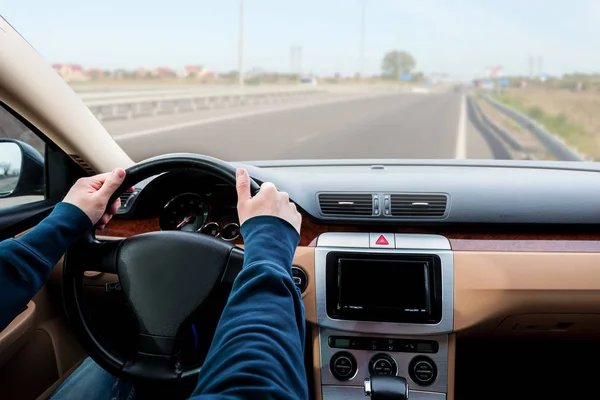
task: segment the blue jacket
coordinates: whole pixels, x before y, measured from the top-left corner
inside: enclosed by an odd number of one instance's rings
[[[243,270],[236,279],[227,304],[223,312],[192,398],[197,399],[227,398],[232,399],[305,399],[309,397],[303,359],[305,331],[304,308],[300,293],[292,281],[291,268],[294,252],[300,236],[287,222],[273,216],[259,216],[246,221],[240,229],[245,239],[245,257]],[[9,239],[0,243],[0,330],[4,329],[25,307],[45,282],[53,268],[70,245],[93,225],[80,209],[68,203],[59,203],[50,215],[28,233],[17,239]]]

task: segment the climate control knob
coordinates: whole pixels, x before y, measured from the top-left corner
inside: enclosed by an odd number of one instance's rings
[[[395,376],[397,373],[397,366],[395,361],[393,358],[386,354],[381,353],[374,356],[369,363],[369,371],[371,375],[384,376]]]
[[[338,352],[332,356],[329,366],[330,366],[330,370],[333,376],[340,381],[347,381],[353,378],[357,371],[357,363],[355,357],[351,353],[347,352]]]
[[[424,356],[417,356],[410,361],[409,368],[409,374],[412,380],[416,383],[422,386],[427,386],[432,384],[435,380],[437,376],[437,369],[435,364],[433,360],[428,357]]]

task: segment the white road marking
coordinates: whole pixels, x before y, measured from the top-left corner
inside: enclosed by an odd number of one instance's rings
[[[348,97],[331,99],[323,101],[305,104],[300,104],[290,105],[286,107],[282,107],[244,112],[236,114],[232,114],[206,118],[182,123],[165,126],[132,132],[114,135],[113,138],[117,140],[122,139],[130,139],[138,137],[147,136],[165,132],[226,121],[261,115],[263,115],[296,109],[310,108],[327,104],[346,102],[390,95],[390,93],[376,93],[378,94],[362,95]]]
[[[464,95],[462,95],[459,113],[459,118],[457,130],[457,137],[455,153],[455,159],[466,159],[467,155],[467,144],[466,121],[466,99]]]

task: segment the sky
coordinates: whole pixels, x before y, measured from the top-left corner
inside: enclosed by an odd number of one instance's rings
[[[0,162],[4,163],[7,162],[11,164],[12,168],[20,169],[22,158],[22,152],[16,144],[12,143],[8,143],[0,143]]]
[[[501,65],[506,75],[529,74],[530,58],[534,57],[534,71],[538,70],[538,59],[542,59],[542,71],[554,75],[572,72],[600,72],[600,0],[250,0],[245,0],[244,52],[246,69],[257,67],[284,72],[292,70],[291,46],[302,46],[302,72],[323,75],[337,72],[348,75],[361,71],[368,74],[380,73],[381,60],[387,51],[395,49],[408,51],[416,58],[417,69],[429,73],[447,73],[454,77],[467,78],[483,74],[488,67]],[[175,68],[190,64],[199,64],[216,71],[237,70],[240,11],[240,0],[125,0],[88,1],[84,0],[0,0],[0,13],[51,63],[78,63],[87,68],[130,68],[165,66]],[[361,41],[363,6],[365,11],[364,64],[361,64]]]

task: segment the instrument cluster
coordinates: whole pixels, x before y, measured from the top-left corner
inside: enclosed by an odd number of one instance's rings
[[[214,205],[212,193],[200,194],[192,192],[186,192],[177,195],[169,200],[161,210],[159,218],[160,230],[176,230],[206,234],[226,240],[231,241],[238,239],[240,235],[240,228],[238,223],[231,220],[238,220],[232,216],[231,210],[219,208],[216,201]]]

